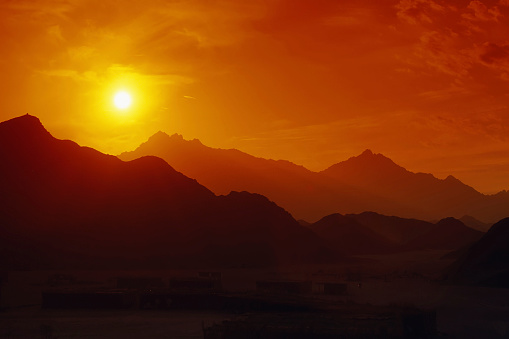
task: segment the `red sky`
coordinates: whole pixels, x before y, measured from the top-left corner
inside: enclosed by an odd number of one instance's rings
[[[485,193],[509,188],[509,0],[458,1],[421,0],[349,1],[336,0],[192,1],[25,0],[0,1],[1,80],[0,121],[27,113],[38,116],[53,135],[114,154],[133,149],[158,130],[182,134],[187,139],[197,138],[211,147],[236,148],[258,156],[290,160],[314,170],[320,170],[369,148],[391,158],[409,170],[429,172],[441,177],[451,174]],[[112,95],[121,88],[133,93],[134,106],[122,116],[111,106]]]

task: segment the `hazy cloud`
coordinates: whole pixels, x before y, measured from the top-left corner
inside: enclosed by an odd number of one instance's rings
[[[31,21],[49,20],[48,19],[56,18],[64,20],[68,20],[68,13],[73,10],[74,6],[73,1],[59,0],[42,0],[38,1],[24,0],[5,0],[0,3],[0,11],[8,11],[10,19],[16,20],[18,19],[25,20],[29,17]]]
[[[457,77],[463,77],[467,75],[472,63],[470,52],[467,50],[462,50],[458,41],[458,36],[455,32],[443,33],[436,31],[427,31],[421,36],[419,43],[416,48],[416,55],[430,68],[443,73]]]
[[[425,119],[427,125],[436,131],[440,131],[443,135],[447,134],[455,137],[458,142],[462,143],[466,134],[472,137],[476,137],[478,141],[494,140],[497,141],[505,142],[509,141],[509,119],[497,114],[496,109],[495,112],[481,112],[484,113],[471,116],[439,116],[441,115],[430,116]]]
[[[65,40],[62,34],[62,33],[61,29],[59,25],[52,25],[54,26],[50,26],[47,30],[47,33],[51,40],[52,40],[56,43],[60,43],[65,42]]]
[[[438,13],[445,12],[446,8],[432,0],[401,0],[396,6],[397,12],[397,16],[401,19],[407,22],[412,24],[423,23],[433,23],[434,19],[432,18]]]
[[[509,44],[500,45],[493,43],[488,42],[483,44],[481,48],[480,56],[479,56],[482,62],[488,65],[501,64],[507,64],[509,61]]]
[[[101,72],[89,71],[79,72],[72,69],[56,69],[39,71],[40,74],[46,75],[51,77],[68,78],[78,82],[94,82],[97,84],[105,83],[114,79],[120,80],[126,83],[134,83],[156,85],[174,85],[186,83],[188,84],[193,82],[193,79],[176,74],[158,74],[154,73],[150,74],[137,72],[134,68],[128,66],[116,65],[112,65]]]
[[[509,44],[499,44],[487,42],[478,48],[479,58],[480,62],[484,65],[491,68],[500,73],[499,78],[505,81],[509,81]]]
[[[54,69],[50,70],[44,70],[37,72],[50,77],[65,78],[71,79],[78,82],[94,82],[98,83],[99,79],[96,73],[91,71],[79,72],[75,70],[69,69]]]
[[[472,0],[467,7],[467,11],[462,16],[466,19],[473,21],[497,21],[502,15],[500,11],[496,5],[490,8],[488,7],[482,2],[478,0]]]

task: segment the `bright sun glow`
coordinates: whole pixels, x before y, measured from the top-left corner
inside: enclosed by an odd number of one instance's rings
[[[117,108],[122,110],[126,109],[130,107],[132,103],[132,99],[129,93],[128,93],[124,91],[120,91],[115,94],[115,95],[113,99],[114,104]]]

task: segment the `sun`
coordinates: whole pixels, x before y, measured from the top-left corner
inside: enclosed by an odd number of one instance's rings
[[[131,96],[128,92],[124,91],[119,91],[117,92],[116,92],[113,98],[113,102],[115,106],[116,107],[121,110],[123,110],[127,109],[131,106],[132,102],[132,100]]]

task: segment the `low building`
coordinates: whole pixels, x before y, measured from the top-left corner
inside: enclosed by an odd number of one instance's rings
[[[208,271],[198,272],[198,277],[203,278],[207,278],[215,280],[221,280],[222,278],[222,273],[213,271],[211,272]]]
[[[347,285],[346,283],[330,282],[318,282],[317,284],[316,282],[316,287],[314,290],[316,293],[321,294],[338,296],[342,295],[346,295],[348,291]]]
[[[312,294],[312,281],[294,281],[286,280],[288,281],[278,280],[273,280],[271,281],[256,281],[256,290],[259,292],[266,293],[289,294]]]
[[[336,313],[330,312],[316,312],[306,313],[294,312],[252,313],[203,328],[204,339],[231,339],[238,338],[253,339],[257,338],[272,339],[286,338],[299,339],[317,339],[350,338],[362,339],[383,338],[415,339],[420,338],[435,338],[437,333],[436,320],[436,311],[389,309],[382,307],[376,307],[359,305],[355,310],[346,309]]]
[[[42,308],[83,309],[120,309],[132,307],[136,305],[136,295],[131,292],[123,290],[109,290],[91,291],[69,290],[53,291],[42,291]]]
[[[165,286],[162,277],[116,277],[116,288],[121,289],[141,289],[160,288]]]
[[[221,291],[222,287],[221,280],[207,278],[193,277],[189,277],[185,278],[174,278],[170,279],[169,284],[170,289],[174,290],[193,291]]]
[[[73,275],[67,274],[53,274],[48,277],[48,282],[47,282],[49,286],[67,286],[72,285],[76,283],[76,279]]]

